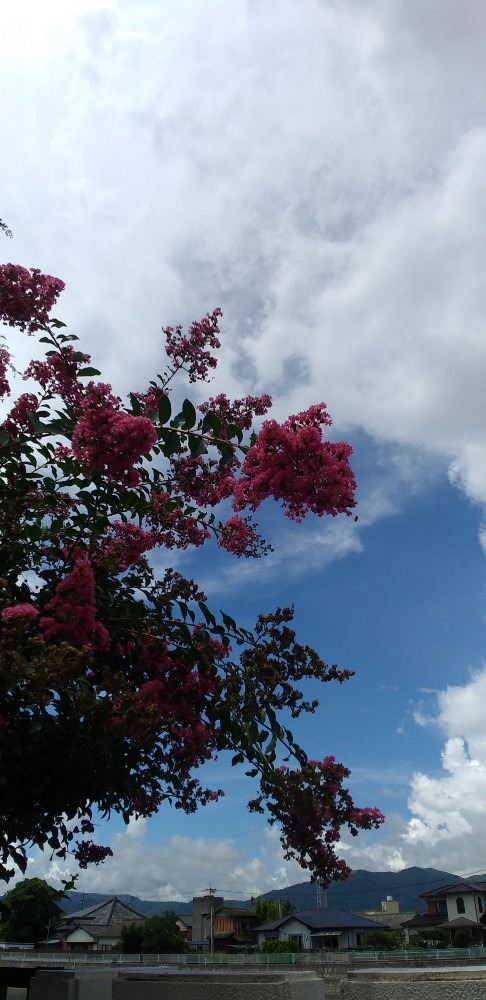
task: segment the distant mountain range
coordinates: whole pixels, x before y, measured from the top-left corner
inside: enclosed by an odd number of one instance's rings
[[[462,877],[432,868],[413,867],[397,872],[372,872],[364,870],[355,870],[346,882],[332,884],[323,895],[322,904],[349,912],[374,909],[380,910],[382,901],[391,896],[399,902],[401,912],[426,910],[424,901],[419,898],[419,894],[458,880]],[[291,901],[297,910],[317,907],[317,886],[307,881],[263,894],[260,898],[272,898]],[[174,900],[162,901],[148,901],[129,894],[120,894],[119,898],[128,906],[149,916],[160,914],[168,909],[182,915],[192,912],[192,901],[186,902]],[[61,905],[66,913],[88,908],[110,899],[113,894],[85,893],[69,891]],[[252,907],[251,899],[245,901],[237,900],[225,900],[226,905]],[[486,880],[486,874],[473,876],[469,881]]]

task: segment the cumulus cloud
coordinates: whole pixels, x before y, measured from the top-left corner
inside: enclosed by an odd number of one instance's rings
[[[486,668],[474,673],[466,685],[448,686],[445,690],[430,694],[434,701],[436,711],[420,709],[415,719],[420,726],[435,727],[444,740],[441,756],[441,770],[436,774],[415,773],[411,779],[408,806],[411,816],[408,820],[396,815],[387,818],[385,833],[366,845],[361,838],[357,845],[345,844],[345,855],[354,866],[396,870],[412,866],[429,866],[459,874],[465,874],[484,870],[484,827],[486,820],[486,725],[484,717],[484,707],[486,692]]]
[[[195,837],[173,835],[154,844],[146,841],[146,820],[130,820],[125,830],[113,835],[111,842],[114,855],[99,866],[79,873],[77,888],[86,892],[128,893],[142,898],[156,900],[188,900],[211,886],[223,892],[226,898],[247,899],[264,892],[304,880],[303,872],[295,863],[284,861],[276,830],[270,828],[262,834],[260,851],[254,856],[233,841],[220,837]],[[55,885],[75,874],[72,866],[35,849],[29,859],[26,877],[41,877]]]
[[[478,41],[485,26],[484,6],[472,2],[460,18],[449,0],[442,5],[439,31],[434,0],[412,0],[403,11],[383,0],[364,5],[348,0],[336,5],[289,0],[276,18],[275,5],[233,0],[224,5],[169,0],[163,6],[84,0],[68,6],[47,0],[52,17],[35,18],[35,4],[25,2],[4,17],[9,39],[0,71],[4,93],[16,82],[14,99],[3,108],[4,212],[15,232],[15,255],[63,275],[68,285],[61,311],[85,337],[103,366],[108,359],[118,385],[147,381],[161,357],[160,324],[192,318],[219,303],[226,313],[224,363],[216,388],[272,390],[278,416],[325,397],[339,429],[363,428],[370,436],[439,457],[453,480],[475,501],[486,502],[483,430],[486,414],[481,375],[485,360],[485,298],[482,264],[485,254],[486,119],[482,100],[486,73]],[[25,63],[24,24],[33,24],[42,37],[33,65]]]

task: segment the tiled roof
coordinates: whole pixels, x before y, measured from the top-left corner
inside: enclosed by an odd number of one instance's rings
[[[386,913],[384,912],[369,914],[364,911],[357,911],[357,915],[369,918],[377,922],[381,925],[387,925],[387,928],[396,929],[400,928],[405,922],[410,920],[416,915],[416,911],[397,913]]]
[[[468,882],[470,881],[460,881],[443,886],[435,890],[430,890],[426,892],[419,894],[421,898],[427,899],[432,898],[441,897],[452,894],[482,893],[486,893],[486,881]]]
[[[411,928],[415,927],[422,928],[436,927],[442,924],[444,920],[445,914],[430,914],[426,912],[424,913],[419,913],[410,919],[405,921],[402,925],[404,927]]]
[[[303,910],[255,928],[259,931],[271,931],[282,927],[290,921],[295,920],[314,930],[332,929],[338,931],[352,928],[361,929],[383,929],[383,924],[369,918],[332,908],[323,908]]]
[[[125,904],[115,896],[113,898],[105,902],[92,907],[80,910],[70,914],[67,914],[63,923],[68,924],[73,922],[86,924],[109,925],[116,923],[127,923],[135,920],[145,919],[144,915]]]

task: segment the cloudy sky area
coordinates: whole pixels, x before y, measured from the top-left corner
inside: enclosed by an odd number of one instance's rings
[[[15,234],[1,244],[3,258],[61,276],[68,285],[57,311],[79,335],[117,391],[144,387],[161,365],[161,324],[191,321],[220,304],[224,312],[224,348],[212,391],[272,393],[278,418],[325,399],[335,422],[334,433],[353,442],[359,487],[359,521],[310,522],[298,528],[263,510],[264,529],[277,549],[264,565],[235,564],[208,552],[180,564],[204,584],[213,602],[249,622],[258,611],[295,601],[299,634],[329,660],[357,671],[347,686],[324,692],[320,711],[299,733],[314,757],[332,752],[352,768],[351,789],[360,805],[379,805],[388,816],[384,830],[342,847],[353,867],[396,870],[417,864],[464,874],[486,870],[485,578],[486,522],[486,338],[484,264],[486,257],[486,8],[480,0],[248,0],[19,0],[1,11],[1,214]],[[229,791],[225,800],[190,819],[166,809],[157,820],[99,830],[100,841],[111,835],[117,856],[81,877],[81,888],[132,892],[150,898],[186,898],[211,884],[229,896],[245,896],[306,878],[295,865],[283,864],[275,832],[244,812],[249,781],[219,760],[211,772]],[[46,858],[33,858],[29,873],[57,876]]]

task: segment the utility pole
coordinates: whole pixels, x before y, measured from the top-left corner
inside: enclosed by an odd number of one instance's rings
[[[316,901],[318,909],[323,908],[327,908],[327,891],[324,889],[321,881],[317,879],[316,884]]]
[[[213,956],[214,954],[214,902],[213,897],[216,890],[210,886],[208,890],[210,898],[210,955]]]

